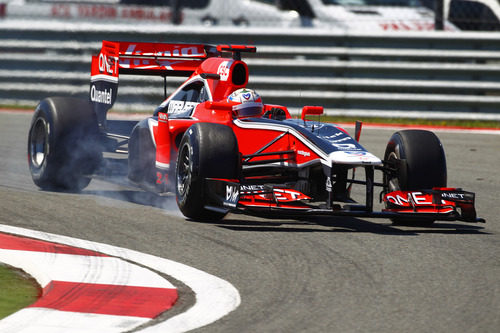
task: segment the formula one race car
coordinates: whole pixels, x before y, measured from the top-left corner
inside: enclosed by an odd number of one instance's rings
[[[447,187],[447,175],[444,151],[438,138],[431,131],[407,130],[396,132],[389,140],[383,161],[366,150],[358,143],[361,127],[359,122],[353,139],[344,129],[333,124],[307,120],[308,115],[322,115],[323,107],[304,106],[300,119],[293,119],[285,106],[264,104],[256,92],[247,88],[249,67],[241,59],[241,53],[257,51],[253,46],[116,42],[103,41],[101,52],[92,58],[90,94],[90,101],[71,98],[52,97],[42,100],[36,108],[29,133],[28,157],[31,174],[36,185],[43,189],[79,191],[89,184],[91,177],[108,177],[120,175],[129,182],[158,194],[175,193],[179,209],[188,218],[202,220],[221,220],[229,211],[268,216],[326,215],[389,218],[396,222],[431,223],[436,220],[455,220],[471,222],[485,222],[475,216],[474,193]],[[151,116],[141,121],[109,120],[106,115],[117,97],[119,74],[133,74],[190,77],[161,104]],[[380,199],[385,206],[379,211],[373,210],[375,187],[380,188]],[[365,188],[358,203],[353,198],[353,186]],[[375,171],[382,173],[382,181],[375,182]],[[364,173],[356,180],[355,175],[358,169],[364,169]]]

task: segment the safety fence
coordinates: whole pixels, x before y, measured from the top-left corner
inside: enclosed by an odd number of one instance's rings
[[[256,89],[266,103],[281,104],[296,110],[305,105],[323,105],[327,113],[362,116],[404,116],[411,117],[500,119],[500,33],[440,32],[354,34],[338,33],[315,29],[287,29],[289,30],[209,27],[201,28],[151,25],[147,26],[78,24],[36,21],[0,21],[0,105],[34,105],[43,97],[57,95],[70,95],[88,98],[91,54],[97,52],[103,39],[160,42],[190,42],[216,44],[249,44],[257,46],[257,54],[242,55],[250,70],[249,87]],[[122,75],[115,109],[142,111],[154,109],[164,98],[163,81],[161,77]],[[182,82],[184,78],[168,77],[167,89],[170,93]]]

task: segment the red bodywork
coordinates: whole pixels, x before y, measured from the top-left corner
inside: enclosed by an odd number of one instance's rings
[[[383,211],[399,213],[413,213],[417,212],[423,214],[450,214],[454,212],[459,208],[461,211],[462,216],[469,218],[476,218],[476,214],[474,206],[475,197],[472,193],[463,191],[455,188],[435,188],[429,191],[396,191],[389,193],[384,196],[384,200],[387,208]]]
[[[230,126],[237,137],[241,154],[250,155],[284,132],[273,130],[258,130],[258,136],[255,128],[246,128],[235,122],[235,114],[231,107],[235,104],[226,100],[233,91],[248,85],[248,67],[245,62],[231,58],[218,57],[210,57],[211,54],[221,55],[225,51],[239,54],[239,52],[255,52],[255,47],[236,45],[219,45],[214,49],[204,45],[188,44],[138,43],[103,41],[103,46],[99,55],[93,57],[91,74],[93,79],[103,79],[118,83],[118,74],[133,74],[180,75],[184,73],[192,73],[187,82],[196,77],[205,76],[211,95],[211,100],[197,104],[189,119],[170,119],[168,112],[158,112],[158,122],[152,128],[157,150],[156,156],[157,166],[166,170],[175,164],[175,160],[179,138],[190,126],[197,122],[212,122]],[[293,151],[305,152],[252,158],[256,162],[268,159],[283,158],[300,165],[320,157],[289,133],[260,153],[271,152]],[[287,118],[292,118],[285,106],[273,105],[265,105],[263,113],[273,108],[282,109]],[[310,107],[310,114],[320,114],[318,107]],[[108,102],[116,98],[105,89]]]
[[[241,161],[250,171],[253,166],[278,165],[298,170],[306,166],[316,165],[318,170],[325,167],[334,170],[323,179],[324,183],[319,185],[328,196],[326,206],[310,205],[311,198],[299,189],[277,184],[272,176],[251,173],[243,178],[226,180],[210,179],[206,183],[217,183],[226,192],[214,194],[221,197],[222,207],[230,209],[257,210],[261,209],[322,214],[376,217],[397,217],[401,214],[420,215],[430,215],[434,218],[458,219],[457,209],[462,209],[462,220],[476,221],[473,194],[455,189],[435,189],[431,191],[396,192],[386,193],[383,198],[387,208],[380,212],[373,212],[373,169],[384,169],[383,162],[367,152],[359,144],[360,125],[354,141],[343,129],[330,125],[330,131],[335,130],[326,145],[335,147],[335,152],[322,150],[307,133],[314,133],[315,123],[306,120],[307,115],[321,115],[324,108],[316,106],[307,106],[303,108],[300,124],[287,126],[277,123],[253,122],[238,118],[233,110],[234,102],[228,102],[227,97],[236,90],[248,86],[248,66],[240,57],[241,52],[256,52],[256,47],[241,45],[221,45],[149,43],[115,42],[103,41],[101,52],[92,58],[90,96],[101,127],[106,128],[106,114],[116,99],[120,74],[133,74],[169,76],[188,76],[187,80],[162,103],[148,123],[156,149],[156,185],[169,185],[174,171],[180,140],[189,127],[198,122],[206,122],[222,124],[231,127],[237,139]],[[332,188],[339,185],[332,184],[336,176],[338,182],[344,171],[352,170],[358,166],[367,166],[366,177],[371,180],[366,183],[366,207],[350,206],[346,208],[333,203]],[[285,121],[292,118],[286,107],[278,105],[265,105],[260,119],[268,118],[277,111]],[[190,101],[176,98],[192,87],[196,93],[205,95],[203,100]],[[345,203],[350,193],[350,185],[342,199]],[[187,112],[189,116],[178,117]],[[229,53],[233,57],[223,57]],[[300,130],[299,125],[308,130]],[[261,185],[267,181],[271,185]]]

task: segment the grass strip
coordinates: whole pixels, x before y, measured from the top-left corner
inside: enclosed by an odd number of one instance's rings
[[[40,288],[33,278],[20,270],[0,263],[0,319],[1,319],[35,302],[38,298],[41,292]]]

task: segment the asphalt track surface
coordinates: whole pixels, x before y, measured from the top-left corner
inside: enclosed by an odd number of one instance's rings
[[[309,218],[301,220],[264,219],[231,214],[219,223],[200,223],[185,220],[178,211],[173,198],[158,198],[133,189],[95,180],[81,194],[46,192],[38,190],[31,181],[26,160],[26,145],[30,114],[0,112],[0,223],[69,236],[131,249],[180,262],[227,280],[239,290],[242,304],[233,312],[216,322],[196,331],[206,332],[495,332],[500,326],[500,206],[498,202],[500,187],[500,135],[437,132],[446,150],[448,169],[448,184],[476,192],[476,205],[479,215],[487,220],[487,224],[439,223],[427,228],[394,226],[387,220],[344,218]],[[364,129],[360,142],[370,151],[381,157],[392,130]],[[192,301],[180,294],[180,307]]]

